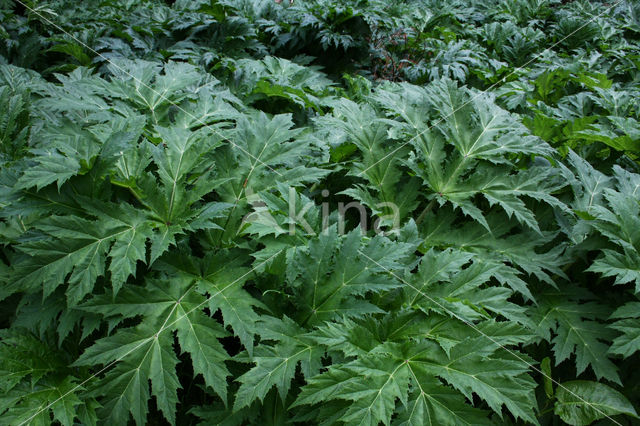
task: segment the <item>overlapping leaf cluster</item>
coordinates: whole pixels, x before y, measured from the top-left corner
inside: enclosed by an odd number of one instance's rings
[[[628,424],[637,420],[640,344],[640,211],[638,71],[640,52],[640,10],[634,2],[523,0],[503,2],[419,0],[404,2],[309,0],[293,4],[248,0],[50,2],[0,1],[0,388],[0,424],[402,424],[589,424],[598,420]],[[343,208],[350,203],[362,204],[364,215]]]

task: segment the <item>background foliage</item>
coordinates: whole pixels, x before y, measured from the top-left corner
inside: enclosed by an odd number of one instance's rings
[[[552,0],[456,1],[301,0],[292,5],[263,0],[1,1],[0,13],[0,423],[5,424],[370,424],[637,424],[640,389],[640,176],[637,165],[640,151],[640,7],[637,2],[559,1]],[[340,225],[336,205],[356,200],[367,206],[369,226],[362,231],[354,214]],[[386,202],[399,206],[399,228],[394,230]],[[302,221],[292,223],[290,205]]]

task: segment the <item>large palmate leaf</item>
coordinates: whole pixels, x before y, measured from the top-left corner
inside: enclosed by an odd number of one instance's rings
[[[300,134],[300,130],[292,129],[291,115],[282,114],[269,118],[265,113],[255,113],[251,118],[241,117],[238,121],[236,129],[232,132],[231,139],[234,143],[221,153],[219,160],[224,167],[221,171],[221,176],[232,180],[220,190],[224,200],[230,202],[236,202],[244,196],[244,188],[251,188],[255,193],[273,187],[274,183],[270,176],[277,176],[279,182],[292,185],[296,185],[305,182],[313,182],[325,174],[322,170],[305,166],[304,158],[312,154],[312,150],[303,140],[291,140]]]
[[[16,266],[16,280],[12,286],[22,286],[33,291],[42,288],[45,296],[51,294],[57,287],[65,282],[65,278],[69,274],[67,294],[70,304],[75,304],[91,291],[97,278],[105,274],[105,266],[107,257],[111,258],[110,270],[112,271],[113,286],[116,293],[130,274],[134,274],[137,261],[145,259],[146,241],[152,235],[152,231],[144,216],[132,209],[121,208],[116,210],[124,215],[116,219],[97,221],[92,221],[72,216],[54,216],[38,225],[38,229],[46,233],[47,237],[22,244],[19,249],[30,256]]]
[[[475,222],[465,224],[459,227],[454,225],[455,217],[449,210],[444,209],[435,214],[431,213],[425,216],[424,235],[425,235],[424,250],[434,247],[445,248],[450,246],[478,254],[480,258],[489,261],[502,262],[510,268],[500,270],[496,276],[500,282],[505,283],[528,298],[534,298],[527,284],[519,275],[518,270],[522,270],[528,275],[533,277],[555,287],[554,275],[565,277],[562,267],[565,260],[560,256],[563,247],[545,247],[553,235],[541,236],[533,231],[514,233],[515,225],[511,222],[506,220],[502,214],[492,214],[486,217],[492,231]]]
[[[255,336],[260,333],[260,328],[257,324],[259,317],[255,309],[265,307],[259,300],[251,296],[242,286],[251,278],[252,270],[243,265],[243,256],[247,256],[245,251],[230,251],[208,256],[201,260],[181,257],[173,258],[168,257],[163,259],[165,264],[161,266],[186,281],[196,283],[196,290],[201,294],[206,296],[206,306],[213,312],[220,310],[225,323],[231,327],[249,353],[252,353]]]
[[[271,317],[264,317],[259,324],[262,330],[261,335],[263,339],[276,342],[273,346],[262,344],[256,348],[252,360],[257,365],[238,378],[242,384],[238,390],[234,405],[234,411],[247,406],[257,399],[263,400],[270,389],[275,386],[282,400],[286,399],[288,393],[299,364],[304,375],[309,378],[317,373],[322,365],[321,360],[325,350],[309,337],[304,335],[305,330],[286,317],[281,321]]]
[[[154,123],[160,122],[169,112],[169,108],[173,105],[180,102],[187,97],[193,96],[193,92],[185,90],[190,86],[200,83],[204,78],[197,68],[190,64],[177,62],[169,62],[165,64],[143,61],[135,61],[120,59],[109,64],[109,70],[114,76],[111,82],[103,84],[101,89],[110,96],[124,99],[138,109],[150,114]]]
[[[441,205],[448,202],[489,229],[485,214],[473,201],[477,195],[483,196],[491,205],[499,205],[509,216],[513,216],[521,223],[539,232],[536,218],[520,197],[525,196],[564,209],[564,205],[550,194],[561,188],[564,184],[554,177],[552,169],[538,167],[527,170],[515,170],[508,156],[517,154],[550,155],[553,150],[533,136],[510,114],[494,104],[491,98],[483,94],[476,94],[460,89],[451,81],[441,80],[421,92],[414,88],[401,88],[395,93],[382,93],[377,97],[386,103],[399,104],[401,99],[408,96],[411,102],[397,109],[389,109],[389,115],[399,115],[406,123],[397,123],[398,131],[406,137],[415,150],[407,164],[432,192],[428,198],[436,201]],[[435,123],[430,124],[425,118],[432,116]]]
[[[220,228],[212,220],[221,216],[224,210],[231,206],[220,203],[200,203],[201,199],[227,179],[216,179],[211,163],[213,150],[222,142],[212,130],[206,127],[194,132],[178,127],[166,128],[154,127],[163,143],[151,148],[154,163],[157,167],[157,179],[149,174],[143,175],[139,182],[142,190],[141,201],[150,208],[164,225],[165,238],[172,241],[176,234],[185,230],[193,231],[203,229]]]
[[[50,205],[68,206],[69,200],[60,189],[69,178],[78,174],[86,174],[92,185],[107,177],[112,184],[128,189],[147,209],[124,202],[118,204],[92,199],[94,188],[87,189],[82,179],[75,182],[81,189],[75,189],[74,201],[82,200],[80,209],[74,206],[60,211],[64,215],[33,221],[31,228],[40,234],[20,245],[20,251],[30,256],[16,263],[16,278],[9,288],[25,287],[33,291],[42,288],[46,297],[66,281],[69,304],[75,304],[91,291],[97,279],[108,271],[113,288],[116,293],[130,276],[135,276],[138,261],[151,264],[176,242],[176,235],[203,229],[220,228],[215,222],[231,206],[213,201],[203,202],[202,198],[213,191],[221,181],[212,180],[211,155],[221,141],[212,137],[208,128],[193,131],[178,127],[153,127],[162,142],[155,146],[146,141],[139,143],[142,127],[137,119],[114,121],[111,128],[102,126],[94,129],[94,134],[76,126],[49,128],[57,151],[32,150],[33,158],[40,166],[26,169],[15,185],[17,198],[12,207],[25,213],[35,207],[37,213]],[[57,180],[59,196],[42,188]],[[104,186],[95,189],[108,197],[110,193]],[[152,157],[156,173],[145,171],[151,164]],[[44,167],[42,161],[55,164],[57,168]],[[68,161],[75,162],[76,166],[69,166]]]
[[[319,72],[317,67],[311,66],[303,66],[283,58],[268,56],[258,61],[251,59],[241,59],[235,63],[242,75],[241,85],[243,90],[250,93],[249,100],[253,101],[265,98],[282,98],[287,99],[304,108],[312,108],[320,112],[323,106],[328,103],[326,98],[319,98],[317,95],[327,91],[334,83]]]
[[[368,185],[347,189],[344,193],[350,195],[363,203],[378,215],[386,214],[391,217],[390,223],[398,225],[417,204],[415,199],[418,195],[416,180],[412,180],[408,184],[400,185],[402,173],[399,167],[402,159],[407,157],[409,146],[402,146],[387,136],[390,125],[377,115],[372,107],[359,105],[354,102],[342,99],[339,103],[335,103],[332,117],[325,116],[316,120],[321,131],[341,142],[342,146],[334,147],[334,157],[341,150],[347,153],[355,146],[362,156],[361,161],[355,162],[351,173],[368,181]],[[396,208],[390,211],[390,207]]]
[[[361,317],[367,314],[382,312],[378,307],[366,300],[366,295],[379,293],[400,286],[384,272],[397,269],[400,260],[408,255],[411,245],[394,245],[387,238],[378,236],[368,241],[364,240],[359,229],[352,231],[343,238],[339,237],[334,226],[309,242],[308,248],[300,248],[290,257],[286,274],[296,302],[296,314],[292,320],[286,317],[281,321],[267,317],[256,324],[261,337],[261,344],[254,349],[252,361],[257,365],[238,379],[242,384],[238,392],[234,406],[235,410],[248,406],[256,399],[263,400],[270,389],[276,385],[280,397],[285,400],[298,363],[301,363],[302,372],[308,378],[319,370],[324,349],[306,334],[305,326],[318,325],[330,320],[349,317]],[[273,346],[262,341],[276,341]]]
[[[35,187],[39,189],[55,182],[59,188],[67,180],[79,172],[81,167],[79,163],[75,158],[66,156],[56,149],[48,150],[33,150],[35,164],[28,169],[21,178],[17,188],[26,188]]]
[[[598,378],[604,378],[619,383],[620,379],[616,366],[607,356],[608,346],[611,336],[605,325],[600,321],[606,318],[610,313],[608,308],[593,301],[581,302],[582,297],[589,300],[591,296],[576,288],[568,288],[563,291],[545,293],[538,296],[538,305],[534,311],[534,320],[537,324],[540,335],[553,344],[556,365],[568,359],[575,354],[575,363],[577,374],[582,374],[589,365]],[[551,331],[556,332],[553,338]]]
[[[150,379],[152,384],[152,393],[156,398],[159,408],[169,420],[173,422],[179,384],[175,371],[175,367],[178,361],[173,349],[169,333],[157,334],[161,327],[155,328],[140,326],[134,330],[123,331],[99,341],[89,349],[76,361],[76,365],[108,364],[114,361],[122,361],[101,380],[100,387],[92,394],[97,395],[107,395],[103,402],[107,421],[120,422],[128,422],[130,412],[137,424],[144,424],[148,413],[147,403],[150,397],[149,386]]]
[[[315,149],[302,139],[291,140],[301,134],[300,129],[292,129],[293,125],[290,114],[280,114],[271,118],[262,112],[239,118],[235,129],[229,132],[229,139],[233,142],[217,152],[215,163],[219,165],[219,177],[227,181],[218,190],[223,201],[230,203],[234,206],[229,217],[223,224],[227,236],[236,232],[241,218],[246,213],[245,209],[248,195],[276,188],[276,181],[283,185],[298,186],[306,182],[315,182],[328,173],[324,170],[309,166],[315,162],[310,157],[319,150]]]
[[[503,276],[509,276],[512,272],[499,263],[483,262],[476,258],[472,254],[450,249],[442,252],[430,250],[421,259],[417,272],[411,280],[411,287],[405,289],[406,300],[409,305],[428,311],[432,310],[439,313],[453,316],[458,319],[469,322],[487,318],[490,312],[501,315],[510,320],[532,326],[523,308],[507,300],[513,293],[512,289],[496,286],[486,286],[492,278],[497,279]]]
[[[474,355],[468,345],[479,343],[462,342],[453,348],[449,356],[434,343],[424,342],[420,344],[389,344],[378,346],[365,356],[341,365],[333,365],[328,371],[310,379],[295,404],[316,404],[328,399],[352,401],[341,415],[340,421],[349,424],[367,424],[376,425],[380,422],[389,424],[393,412],[397,409],[408,424],[431,422],[446,424],[484,423],[481,412],[464,403],[464,399],[437,378],[444,380],[468,398],[474,392],[487,401],[490,407],[500,413],[502,403],[516,416],[532,421],[534,417],[529,407],[532,396],[533,382],[526,378],[527,364],[506,354],[491,354],[492,349]],[[410,406],[418,412],[406,411]]]
[[[340,238],[337,233],[336,228],[332,227],[318,236],[316,240],[310,241],[307,248],[298,250],[288,262],[287,276],[296,300],[298,315],[294,318],[304,325],[316,324],[343,316],[360,316],[381,311],[380,309],[365,299],[365,294],[378,293],[401,286],[398,282],[386,275],[387,270],[395,270],[400,266],[399,261],[408,254],[411,247],[408,243],[403,246],[392,244],[386,237],[378,236],[365,243],[359,228]]]
[[[640,226],[640,175],[630,173],[619,167],[615,167],[614,171],[618,186],[618,190],[608,189],[604,191],[604,203],[594,206],[592,214],[596,218],[589,224],[617,246],[619,250],[602,249],[603,255],[590,266],[589,270],[601,274],[605,277],[615,277],[615,284],[635,283],[635,293],[640,292],[640,234],[638,230]]]
[[[175,371],[178,359],[173,346],[172,332],[176,330],[180,348],[191,355],[194,372],[203,375],[206,384],[226,401],[227,390],[225,381],[229,373],[223,362],[230,358],[218,339],[228,335],[221,326],[202,312],[208,300],[196,291],[193,279],[174,278],[170,287],[163,286],[161,282],[151,282],[145,287],[134,290],[126,287],[113,302],[109,296],[96,297],[81,308],[108,316],[128,318],[143,315],[143,322],[136,327],[121,329],[112,335],[99,340],[76,361],[76,365],[117,364],[91,392],[96,395],[105,395],[103,414],[113,421],[126,422],[131,414],[138,425],[146,422],[148,398],[153,395],[165,417],[170,421],[175,421],[175,410],[178,400],[177,391],[180,385]],[[148,381],[151,381],[151,393],[149,393]]]

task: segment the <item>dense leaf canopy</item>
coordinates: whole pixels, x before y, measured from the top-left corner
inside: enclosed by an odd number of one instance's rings
[[[640,7],[636,1],[483,0],[297,0],[139,0],[0,0],[0,424],[108,424],[337,425],[636,424],[640,405]]]

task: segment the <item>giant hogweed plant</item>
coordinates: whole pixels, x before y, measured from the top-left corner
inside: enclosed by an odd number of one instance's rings
[[[165,420],[176,423],[177,406],[191,380],[201,380],[201,393],[212,402],[191,411],[208,420],[261,418],[270,399],[294,419],[326,421],[329,412],[336,421],[372,423],[398,421],[482,422],[506,416],[537,423],[533,360],[522,349],[540,339],[557,342],[566,323],[549,315],[537,325],[536,313],[558,285],[550,273],[565,277],[557,250],[545,246],[561,230],[538,218],[554,213],[566,217],[568,237],[586,224],[606,236],[615,235],[609,205],[616,202],[614,185],[583,212],[560,200],[567,176],[576,181],[573,191],[578,198],[594,169],[576,159],[577,178],[570,169],[529,163],[529,155],[552,156],[554,152],[486,96],[479,96],[446,80],[423,89],[406,85],[384,86],[371,93],[369,102],[340,101],[330,116],[320,117],[311,132],[334,134],[333,148],[349,152],[341,163],[323,163],[286,115],[273,116],[234,107],[234,98],[194,67],[172,63],[162,67],[142,62],[122,62],[108,79],[80,69],[52,84],[14,68],[5,68],[5,75],[19,74],[4,89],[16,101],[9,104],[7,133],[14,137],[30,133],[25,155],[7,152],[3,168],[6,274],[3,296],[17,301],[16,316],[2,337],[8,396],[6,418],[14,422],[53,419],[61,422],[146,421],[151,397]],[[279,197],[291,196],[281,188],[319,182],[332,170],[346,169],[359,183],[344,192],[375,208],[374,201],[399,202],[403,226],[388,235],[364,234],[359,227],[340,236],[335,225],[309,232],[283,236],[263,224],[238,221],[248,210],[246,188],[263,195],[277,215]],[[598,377],[620,383],[616,366],[606,358],[608,348],[592,335],[594,350],[575,345],[578,374],[589,365]],[[606,249],[590,268],[623,284],[636,279],[623,271],[630,248],[613,240],[621,249]],[[474,227],[487,236],[465,244],[459,226]],[[41,112],[24,128],[24,96]],[[625,304],[610,327],[626,330]],[[498,246],[524,238],[534,243],[504,251]],[[617,169],[620,183],[632,186],[637,177]],[[177,373],[185,362],[191,365],[191,379]],[[238,338],[234,355],[224,336]],[[424,211],[419,226],[408,217]],[[426,121],[444,118],[439,125],[430,129]],[[625,333],[612,348],[624,349]],[[559,363],[573,352],[555,354]],[[618,412],[634,413],[626,404]],[[597,347],[603,358],[590,356]],[[623,401],[613,388],[606,392]],[[545,325],[558,332],[553,339]],[[605,330],[594,323],[592,333]],[[283,199],[284,214],[291,200]]]
[[[171,7],[146,1],[143,8],[112,1],[95,17],[79,11],[55,15],[56,2],[35,9],[27,18],[38,23],[18,38],[19,11],[6,11],[4,56],[15,65],[0,65],[0,292],[3,328],[0,332],[0,423],[7,424],[397,424],[589,424],[596,421],[624,424],[637,421],[640,265],[640,176],[634,163],[637,138],[636,84],[628,61],[601,43],[623,42],[633,51],[634,18],[617,12],[576,36],[578,65],[569,64],[567,42],[531,66],[533,80],[516,69],[498,90],[479,90],[508,67],[532,57],[549,28],[553,39],[569,33],[578,16],[594,16],[598,9],[582,3],[557,9],[557,2],[523,0],[490,7],[473,2],[456,2],[445,12],[436,1],[424,3],[431,18],[421,27],[407,5],[372,2],[302,2],[286,8],[249,1],[177,2]],[[367,29],[395,32],[405,27],[411,54],[426,53],[411,79],[425,84],[380,83],[348,75],[345,87],[300,55],[290,60],[261,53],[304,54],[305,46],[323,39],[320,49],[364,49]],[[78,38],[57,36],[43,16],[71,29],[78,24]],[[354,34],[347,34],[335,17],[360,23]],[[25,63],[11,60],[20,49],[30,52]],[[443,47],[438,57],[430,59],[429,46]],[[626,33],[607,32],[608,25],[619,24]],[[542,20],[530,21],[533,11],[543,11]],[[599,43],[604,56],[586,50]]]

